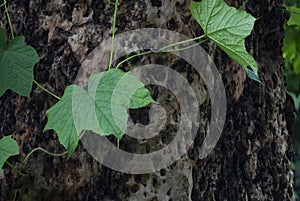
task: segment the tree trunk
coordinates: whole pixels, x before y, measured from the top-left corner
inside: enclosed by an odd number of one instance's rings
[[[133,66],[150,63],[162,63],[175,69],[187,78],[189,82],[201,89],[196,92],[205,97],[201,103],[200,126],[193,145],[181,159],[167,168],[155,173],[133,175],[114,171],[102,165],[89,154],[81,143],[69,160],[65,157],[53,157],[40,152],[35,153],[24,166],[23,170],[28,176],[20,177],[6,165],[0,176],[1,183],[0,188],[2,200],[12,200],[15,192],[18,200],[153,200],[171,201],[184,200],[237,200],[293,200],[293,173],[290,167],[292,152],[290,137],[293,117],[291,103],[287,101],[283,73],[284,63],[281,50],[284,34],[283,25],[286,19],[282,9],[283,0],[275,1],[248,0],[245,10],[257,18],[253,32],[246,40],[246,46],[259,65],[259,73],[264,86],[246,78],[244,70],[230,59],[212,43],[202,45],[212,58],[220,73],[226,90],[227,106],[226,122],[221,137],[212,152],[205,158],[199,159],[200,149],[210,123],[210,101],[205,84],[202,79],[195,77],[195,71],[178,57],[161,54],[132,60],[121,68],[129,71]],[[40,60],[34,71],[35,79],[45,87],[61,96],[67,86],[73,83],[81,65],[92,51],[110,36],[113,16],[114,5],[106,1],[95,0],[65,1],[49,1],[45,0],[27,1],[16,0],[7,2],[16,35],[24,35],[27,43],[37,50]],[[9,90],[0,100],[1,109],[0,126],[0,136],[13,134],[19,145],[21,156],[8,159],[14,164],[21,161],[34,147],[42,147],[57,154],[65,151],[58,141],[55,132],[42,132],[47,120],[45,112],[58,101],[46,94],[34,85],[30,99],[19,96]],[[200,35],[201,29],[189,12],[190,0],[150,0],[136,1],[120,0],[117,21],[117,34],[130,30],[149,27],[173,30],[190,38]],[[161,100],[161,105],[167,107],[169,118],[162,134],[142,147],[134,140],[125,138],[119,147],[126,150],[152,151],[159,148],[156,143],[160,141],[167,143],[173,139],[178,122],[176,119],[179,109],[174,99],[167,90],[153,86],[149,87],[154,98]],[[146,124],[150,121],[145,115],[148,108],[130,111],[131,121]],[[9,29],[3,8],[1,8],[1,28]],[[243,1],[227,0],[228,4],[237,8],[242,6]]]

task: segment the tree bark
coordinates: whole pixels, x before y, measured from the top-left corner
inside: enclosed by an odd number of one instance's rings
[[[86,152],[81,142],[69,161],[66,157],[52,157],[41,152],[35,153],[23,167],[23,171],[28,175],[24,177],[18,176],[6,165],[0,175],[1,184],[0,189],[2,200],[12,200],[16,191],[16,200],[152,200],[196,200],[254,200],[293,200],[293,173],[290,167],[292,152],[290,136],[293,116],[290,111],[293,105],[287,100],[283,73],[284,63],[281,50],[284,34],[283,26],[286,17],[282,9],[283,1],[268,0],[270,1],[250,0],[246,4],[246,11],[258,18],[253,31],[246,41],[246,46],[259,65],[259,73],[264,86],[247,78],[243,69],[229,58],[212,43],[206,43],[203,47],[213,59],[222,77],[226,89],[227,103],[227,112],[226,121],[221,137],[213,151],[205,159],[199,159],[198,155],[209,124],[210,110],[210,101],[207,95],[201,106],[200,127],[192,148],[178,161],[169,167],[158,172],[150,174],[132,175],[114,171],[102,165]],[[106,1],[95,0],[65,1],[49,1],[45,0],[27,1],[14,0],[7,3],[16,35],[24,35],[27,43],[37,50],[41,61],[34,68],[35,79],[44,86],[62,97],[65,88],[74,82],[81,64],[90,52],[110,36],[114,5]],[[21,156],[8,159],[14,164],[21,161],[34,147],[42,147],[54,153],[64,152],[54,132],[42,132],[47,120],[44,112],[58,101],[34,86],[30,98],[21,97],[10,91],[1,97],[0,136],[13,134],[19,145]],[[150,0],[136,1],[120,0],[117,21],[117,33],[148,27],[173,30],[190,38],[200,35],[202,31],[189,12],[190,0]],[[153,86],[149,88],[156,98],[160,98],[170,113],[170,120],[162,135],[141,148],[134,140],[125,139],[127,144],[121,142],[121,148],[135,150],[156,150],[156,141],[171,142],[176,125],[175,119],[179,109],[175,104],[167,103],[175,100],[164,90]],[[203,80],[197,77],[192,69],[178,58],[160,54],[130,61],[123,69],[130,70],[133,66],[148,63],[164,63],[177,70],[207,94]],[[132,120],[148,124],[144,115],[147,109],[130,111]],[[1,27],[9,30],[4,11],[0,13]],[[243,1],[227,0],[228,4],[237,8],[241,8]],[[80,37],[75,40],[75,35]]]

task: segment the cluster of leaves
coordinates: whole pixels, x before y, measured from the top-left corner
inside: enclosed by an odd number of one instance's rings
[[[47,112],[48,121],[44,129],[45,131],[51,129],[55,130],[58,135],[59,142],[65,147],[68,152],[69,156],[74,152],[83,133],[88,130],[103,136],[114,135],[119,141],[125,133],[128,115],[126,111],[130,108],[139,108],[155,102],[151,97],[149,92],[139,80],[134,75],[129,72],[126,73],[116,68],[112,69],[109,68],[107,71],[95,74],[90,77],[87,91],[76,85],[72,85],[67,87],[62,98],[52,107]],[[250,78],[259,81],[257,64],[251,55],[247,52],[244,42],[245,38],[250,34],[256,19],[247,13],[229,6],[222,0],[204,0],[200,2],[192,2],[190,9],[193,16],[203,29],[206,36],[213,41],[230,57],[242,66],[245,70]],[[38,61],[38,57],[35,50],[31,47],[24,44],[24,37],[16,37],[7,46],[7,37],[5,32],[1,28],[0,35],[0,97],[8,88],[23,96],[29,96],[31,90],[33,79],[33,67]],[[2,168],[3,163],[9,156],[17,154],[15,147],[6,145],[5,143],[12,143],[13,139],[4,137],[0,144],[0,164]]]
[[[290,18],[285,25],[285,30],[286,32],[284,40],[283,55],[285,59],[285,73],[287,80],[287,88],[294,100],[295,105],[298,112],[297,117],[295,123],[293,134],[293,143],[295,151],[294,162],[292,167],[295,171],[295,196],[297,200],[299,199],[300,189],[300,137],[299,133],[300,129],[300,117],[299,113],[300,105],[300,36],[300,0],[286,0],[285,2],[287,11],[290,11]]]
[[[40,60],[36,52],[32,47],[25,44],[25,38],[21,36],[15,38],[8,44],[6,32],[0,27],[0,97],[4,94],[6,90],[10,89],[19,94],[20,95],[29,97],[34,77],[33,74],[33,68],[35,64]],[[10,156],[18,155],[19,151],[18,146],[14,139],[9,136],[5,136],[0,141],[0,171],[4,163]]]
[[[295,102],[297,109],[299,109],[300,99],[300,36],[300,8],[293,7],[287,6],[287,9],[291,11],[290,15],[290,19],[288,21],[285,26],[286,34],[285,39],[284,37],[283,55],[285,59],[287,69],[286,67],[285,73],[287,77],[288,82],[288,88],[290,92],[291,92]]]

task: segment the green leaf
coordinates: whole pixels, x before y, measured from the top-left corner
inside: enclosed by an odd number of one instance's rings
[[[290,26],[295,25],[300,27],[300,8],[298,8],[290,6],[286,6],[287,10],[291,11],[290,12],[290,17],[287,23],[289,27]]]
[[[283,49],[283,55],[285,59],[293,59],[297,56],[297,52],[300,51],[300,40],[299,36],[300,34],[300,30],[293,26],[294,27],[286,27],[284,40]]]
[[[85,125],[90,128],[94,122],[89,116],[89,106],[94,103],[90,99],[85,90],[75,85],[71,85],[66,88],[63,96],[59,102],[57,103],[46,112],[47,118],[48,116],[48,121],[43,131],[54,129],[58,136],[59,142],[68,150],[69,158],[78,145],[79,136]],[[80,105],[77,104],[80,103]]]
[[[289,94],[293,97],[291,98],[293,98],[296,110],[298,110],[300,105],[300,95],[297,96],[296,94],[292,93]]]
[[[5,31],[1,28],[0,29],[0,49],[3,50],[4,50],[4,49],[7,45],[7,35]]]
[[[245,47],[245,38],[250,34],[253,27],[256,19],[254,17],[247,13],[229,6],[222,0],[203,0],[200,2],[196,2],[192,1],[190,8],[192,15],[201,26],[206,36],[212,40],[230,57],[238,63],[247,71],[247,67],[250,66],[253,70],[253,71],[257,76],[258,67],[256,62],[252,56],[248,53]]]
[[[118,69],[111,69],[101,73],[94,74],[89,78],[88,91],[84,90],[78,86],[72,85],[67,88],[61,100],[48,110],[46,114],[48,118],[47,124],[44,130],[54,129],[58,135],[60,143],[68,150],[70,156],[74,151],[78,144],[79,136],[83,131],[88,130],[92,131],[100,135],[105,136],[113,134],[117,139],[121,139],[126,130],[128,114],[127,112],[128,108],[140,108],[156,102],[151,97],[149,92],[139,80],[130,72],[125,73]]]
[[[284,72],[286,77],[287,77],[287,87],[288,91],[292,93],[299,94],[300,86],[300,75],[295,73],[293,69],[289,69],[291,68],[289,67],[287,68],[286,68]]]
[[[6,90],[10,89],[19,94],[20,95],[29,97],[34,77],[33,72],[33,68],[35,64],[40,60],[34,48],[25,44],[25,40],[23,36],[16,37],[11,41],[9,45],[7,45],[7,36],[4,30],[0,28],[0,97],[4,94]]]
[[[16,142],[12,137],[11,134],[10,136],[6,136],[1,139],[0,142],[0,170],[2,169],[3,165],[8,158],[12,156],[20,154],[19,153],[19,148]]]
[[[300,56],[297,56],[299,57],[295,57],[297,58],[295,59],[293,64],[294,70],[296,74],[300,74]]]
[[[133,74],[129,72],[125,73],[118,69],[111,69],[111,70],[98,74],[91,76],[90,82],[92,82],[91,86],[97,84],[96,92],[95,97],[95,103],[98,110],[96,110],[96,115],[99,122],[100,127],[103,132],[101,135],[108,135],[113,134],[117,139],[121,139],[125,133],[127,124],[127,120],[128,116],[127,111],[130,107],[132,109],[144,107],[150,104],[155,102],[151,97],[149,92],[144,86]]]

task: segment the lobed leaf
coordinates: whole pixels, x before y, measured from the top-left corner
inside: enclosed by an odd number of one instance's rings
[[[3,165],[8,158],[12,156],[20,154],[19,153],[19,148],[16,141],[13,139],[11,135],[10,136],[6,136],[1,139],[0,142],[0,170],[2,169]]]
[[[139,108],[155,102],[151,97],[149,92],[139,80],[130,72],[125,73],[118,69],[111,69],[104,72],[94,74],[90,77],[88,87],[88,92],[78,86],[72,85],[67,88],[61,100],[48,110],[46,114],[48,118],[47,124],[44,130],[54,129],[58,135],[60,143],[68,150],[70,156],[74,151],[78,144],[80,134],[87,129],[100,135],[105,136],[113,134],[117,139],[121,139],[126,130],[128,115],[127,110],[130,108]]]
[[[78,145],[79,137],[80,133],[85,129],[89,128],[95,132],[99,130],[94,130],[93,125],[97,122],[90,118],[90,112],[94,112],[89,110],[90,107],[93,103],[89,96],[87,92],[78,86],[72,85],[66,88],[63,96],[60,101],[48,110],[47,110],[46,114],[48,118],[48,121],[44,129],[44,131],[52,129],[56,131],[59,141],[66,149],[70,157]]]
[[[25,38],[22,36],[16,37],[11,41],[9,45],[7,45],[7,36],[4,30],[0,28],[0,97],[4,94],[6,90],[10,89],[19,94],[20,95],[29,97],[34,77],[33,72],[34,65],[40,60],[34,48],[25,44]]]
[[[206,36],[212,40],[230,57],[238,63],[248,72],[247,69],[248,65],[252,68],[254,74],[258,77],[257,70],[258,72],[258,67],[256,62],[252,56],[248,53],[245,47],[245,38],[250,34],[253,27],[256,19],[249,14],[243,11],[234,8],[229,6],[222,0],[203,0],[200,2],[196,2],[192,1],[190,8],[192,15],[200,25],[205,33]]]

